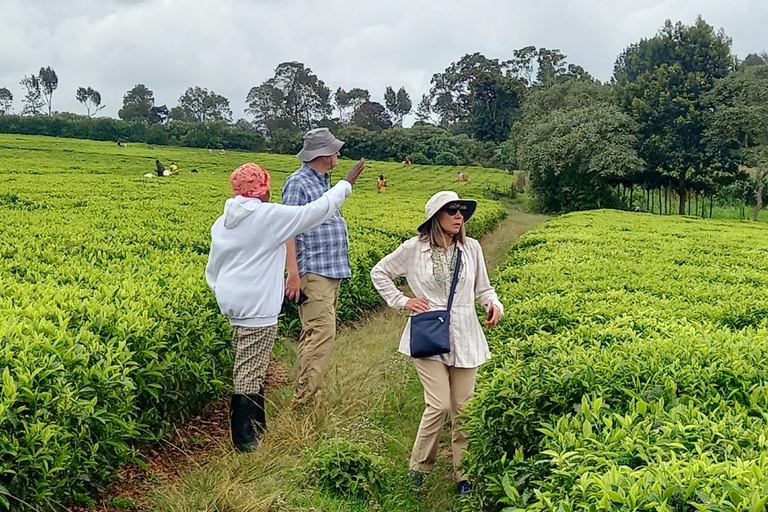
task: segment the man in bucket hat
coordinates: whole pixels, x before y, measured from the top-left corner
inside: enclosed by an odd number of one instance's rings
[[[323,375],[329,362],[336,331],[336,310],[341,280],[351,277],[348,253],[348,231],[343,216],[339,212],[316,228],[302,233],[286,244],[288,276],[285,292],[288,299],[297,300],[301,289],[308,299],[299,306],[299,314],[302,326],[297,357],[297,388],[293,403],[293,407],[306,405],[319,391]],[[330,188],[329,172],[338,164],[339,152],[344,143],[332,135],[328,128],[318,128],[306,132],[302,149],[296,156],[304,163],[285,181],[282,191],[282,204],[298,206],[315,200]]]
[[[284,284],[283,280],[286,257],[285,242],[300,233],[319,225],[336,214],[364,167],[362,160],[352,167],[345,178],[311,203],[300,207],[270,203],[270,173],[253,163],[244,164],[233,172],[230,179],[233,197],[226,201],[223,214],[211,227],[211,243],[206,278],[221,311],[229,320],[233,328],[234,374],[234,392],[231,403],[230,416],[232,441],[237,451],[249,451],[258,447],[261,434],[266,430],[265,400],[263,382],[277,329],[277,321],[283,300]]]

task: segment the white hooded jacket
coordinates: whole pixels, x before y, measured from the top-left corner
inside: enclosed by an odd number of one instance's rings
[[[286,255],[285,243],[296,235],[318,226],[333,216],[347,197],[351,194],[351,185],[346,180],[342,180],[317,200],[302,206],[290,206],[274,203],[264,203],[258,199],[239,196],[226,200],[223,215],[216,220],[211,230],[211,245],[206,272],[206,279],[215,296],[221,312],[229,319],[232,325],[246,327],[263,327],[276,325],[284,297],[284,274]]]

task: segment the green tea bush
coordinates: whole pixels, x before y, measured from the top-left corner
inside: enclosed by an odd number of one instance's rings
[[[310,462],[309,472],[314,481],[323,489],[343,497],[366,498],[379,495],[387,485],[388,469],[382,458],[374,454],[368,446],[346,440],[342,438],[333,438],[321,443],[313,453]]]
[[[763,476],[768,469],[765,452],[768,435],[768,321],[764,315],[768,280],[768,230],[748,224],[601,211],[564,216],[525,236],[511,251],[509,261],[496,277],[496,287],[507,309],[503,322],[489,335],[493,360],[481,369],[475,396],[468,409],[471,448],[467,458],[468,470],[478,484],[479,499],[487,510],[763,510],[768,489]]]
[[[210,244],[210,228],[231,193],[228,177],[243,162],[256,161],[272,172],[276,197],[285,178],[299,166],[295,157],[173,148],[119,147],[112,143],[19,136],[0,136],[0,214],[3,224],[0,249],[0,510],[54,509],[71,501],[87,501],[89,493],[104,486],[115,467],[137,456],[137,443],[159,439],[171,422],[193,414],[231,388],[230,330],[205,282],[204,271]],[[369,282],[370,267],[415,231],[423,216],[423,204],[437,189],[451,189],[454,170],[370,162],[343,211],[350,228],[350,257],[353,275],[341,291],[339,318],[354,319],[381,302]],[[467,229],[476,236],[491,228],[507,213],[499,204],[484,200]],[[180,177],[144,178],[144,173],[153,172],[155,159],[180,165]],[[374,183],[381,172],[393,183],[386,194],[379,194]],[[510,179],[504,172],[482,171],[488,182],[502,183]],[[466,197],[481,197],[481,186],[453,187]],[[288,324],[295,318],[287,316],[280,320]]]

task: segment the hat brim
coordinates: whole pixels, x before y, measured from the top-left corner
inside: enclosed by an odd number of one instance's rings
[[[318,157],[335,155],[345,143],[345,142],[335,138],[328,146],[314,150],[307,150],[303,149],[295,156],[303,162],[308,162],[313,160]]]
[[[467,206],[467,213],[464,217],[464,223],[468,222],[474,214],[477,207],[477,203],[475,200],[467,199],[460,199],[456,200],[455,199],[447,201],[439,207],[436,213],[427,219],[421,224],[418,226],[417,231],[422,233],[426,230],[428,225],[432,222],[432,220],[447,204],[456,203]]]

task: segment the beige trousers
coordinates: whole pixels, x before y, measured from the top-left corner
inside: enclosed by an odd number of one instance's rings
[[[463,456],[462,452],[467,446],[467,432],[459,430],[464,422],[455,417],[463,412],[463,404],[473,396],[477,372],[477,368],[459,368],[445,365],[440,361],[412,358],[413,362],[424,389],[424,399],[426,407],[422,417],[410,460],[409,469],[421,472],[429,472],[433,468],[437,455],[440,436],[446,416],[450,413],[452,420],[452,447],[454,471],[454,481],[458,482],[466,478],[460,468]]]
[[[301,279],[301,288],[306,294],[308,299],[299,308],[299,316],[302,324],[297,357],[297,390],[294,399],[294,405],[301,405],[307,403],[317,392],[320,388],[323,375],[329,363],[336,332],[336,307],[339,295],[340,279],[330,279],[314,274],[305,274]]]

